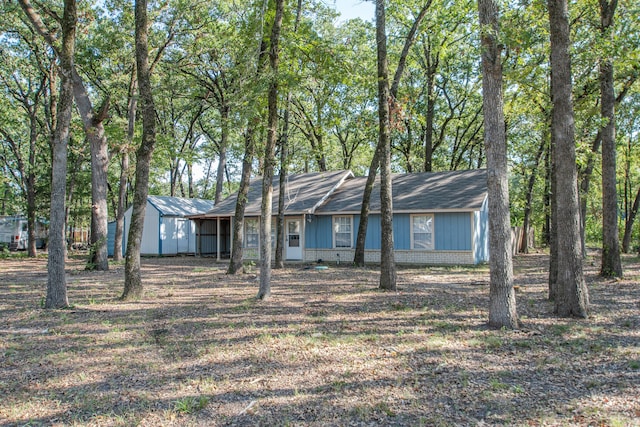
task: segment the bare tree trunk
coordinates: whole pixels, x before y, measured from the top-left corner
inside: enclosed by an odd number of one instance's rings
[[[255,148],[254,135],[254,129],[255,123],[250,123],[245,134],[245,151],[244,155],[239,189],[237,198],[234,218],[233,222],[232,241],[232,250],[229,264],[227,274],[235,274],[241,270],[243,261],[243,242],[242,233],[244,221],[244,213],[247,201],[247,196],[250,184],[251,171]]]
[[[82,119],[84,131],[91,147],[92,181],[92,246],[91,257],[88,262],[88,267],[103,270],[108,270],[107,245],[107,178],[108,156],[106,137],[102,123],[106,116],[108,101],[105,102],[104,107],[99,113],[95,113],[82,79],[78,73],[72,60],[70,69],[75,100]],[[44,24],[39,15],[33,8],[28,0],[20,0],[19,2],[26,15],[37,31],[45,40],[59,57],[63,54],[54,37]]]
[[[603,239],[602,262],[600,275],[606,277],[622,277],[623,274],[620,253],[618,223],[618,216],[616,166],[615,114],[614,68],[611,58],[600,58],[601,117],[606,124],[601,130],[602,140],[602,192],[603,214]],[[601,34],[604,40],[612,40],[612,30],[617,0],[600,0],[601,26]]]
[[[394,251],[393,224],[392,185],[390,139],[389,105],[392,101],[389,86],[385,13],[385,0],[376,0],[376,32],[377,54],[379,136],[378,143],[380,150],[380,164],[381,176],[380,180],[381,222],[381,244],[380,289],[396,290],[396,282],[397,278]]]
[[[581,241],[584,249],[586,246],[586,238],[585,234],[587,211],[587,195],[589,194],[591,183],[591,178],[596,165],[596,158],[600,149],[602,140],[601,132],[599,130],[591,145],[591,150],[588,156],[587,162],[583,169],[582,167],[580,173],[581,178],[580,183],[580,201],[581,223]]]
[[[354,260],[354,264],[361,267],[365,265],[365,248],[366,236],[368,225],[368,221],[370,209],[370,201],[379,165],[380,152],[380,147],[378,144],[372,159],[363,194],[363,198],[361,206],[360,220],[357,234]]]
[[[269,56],[270,68],[272,73],[268,96],[268,132],[265,146],[264,167],[262,190],[260,234],[260,258],[261,262],[260,275],[260,284],[257,298],[262,300],[267,299],[270,295],[271,264],[272,246],[271,232],[272,210],[273,180],[275,157],[275,149],[277,141],[278,119],[277,101],[278,93],[279,41],[284,11],[284,0],[277,0],[274,20],[271,35]]]
[[[9,148],[16,160],[17,166],[17,174],[12,174],[26,200],[27,222],[27,235],[28,233],[27,247],[28,257],[37,257],[35,228],[36,226],[36,199],[35,176],[36,143],[38,138],[37,101],[31,106],[27,96],[16,98],[23,106],[29,115],[30,126],[29,137],[29,149],[28,168],[24,161],[20,146],[5,129],[0,128],[0,134],[8,144]],[[2,215],[4,215],[4,198],[3,203]],[[6,157],[4,161],[6,164]]]
[[[440,56],[439,52],[433,57],[431,50],[431,42],[429,39],[428,46],[424,48],[424,53],[427,69],[426,83],[427,87],[427,95],[426,122],[424,128],[424,172],[432,172],[433,148],[434,143],[433,140],[434,127],[435,109],[436,100],[434,96],[435,82],[436,73],[438,69]]]
[[[363,194],[363,200],[361,206],[360,220],[357,234],[354,258],[354,264],[357,266],[364,266],[365,262],[365,246],[371,195],[380,163],[380,148],[378,144],[372,158],[366,183]],[[421,10],[414,22],[407,36],[399,61],[390,90],[387,77],[387,92],[390,96],[390,101],[394,101],[397,96],[399,85],[406,63],[409,51],[414,42],[417,31],[431,4],[431,0],[428,0]],[[382,6],[384,12],[384,3]],[[387,104],[387,113],[389,108]],[[376,3],[376,11],[378,6]]]
[[[52,163],[51,204],[48,253],[49,251],[47,292],[45,308],[63,308],[69,305],[67,294],[65,267],[66,250],[65,245],[65,212],[66,190],[67,156],[73,101],[73,83],[74,51],[77,17],[75,0],[65,0],[62,24],[63,39],[61,48],[59,52],[60,68],[60,91],[57,109],[57,121],[54,135],[52,151],[53,155]]]
[[[27,205],[28,237],[28,257],[37,257],[36,238],[36,176],[35,172],[36,168],[36,154],[38,134],[37,119],[36,115],[38,106],[36,98],[36,102],[30,110],[30,125],[29,148],[29,157],[28,162],[30,170],[22,172],[22,176],[25,176],[24,183]],[[41,92],[44,88],[44,81],[38,92],[38,99]]]
[[[588,291],[583,277],[582,248],[580,233],[580,213],[577,182],[577,175],[572,87],[570,47],[570,38],[567,0],[548,0],[551,48],[551,67],[553,114],[552,119],[552,139],[555,143],[556,219],[557,260],[558,264],[556,305],[555,310],[558,315],[564,317],[573,316],[585,318],[588,316]]]
[[[638,188],[632,207],[629,213],[625,222],[625,227],[622,246],[623,253],[629,253],[632,234],[633,228],[639,207],[640,207],[640,188]]]
[[[123,240],[125,223],[124,223],[126,207],[127,195],[128,174],[130,158],[129,157],[128,147],[125,147],[121,152],[121,161],[120,163],[121,169],[119,181],[118,196],[116,211],[116,219],[114,239],[114,244],[113,261],[118,262],[123,259]]]
[[[116,212],[116,223],[114,241],[114,250],[113,261],[120,261],[124,258],[122,252],[124,231],[124,222],[125,212],[127,208],[127,188],[129,180],[130,156],[129,152],[130,148],[133,144],[137,106],[137,87],[136,68],[134,64],[131,78],[129,94],[128,113],[128,125],[126,146],[121,151],[121,166],[119,182],[118,201]]]
[[[487,177],[489,220],[490,282],[489,324],[491,327],[513,329],[518,327],[515,296],[513,285],[512,249],[510,219],[505,124],[503,108],[501,48],[498,42],[499,34],[499,10],[495,0],[479,0],[478,5],[481,30],[483,99],[485,143],[487,162]]]
[[[548,190],[545,194],[545,201],[550,211],[547,217],[547,227],[549,247],[550,253],[549,264],[548,287],[549,293],[548,297],[549,301],[555,301],[558,294],[558,245],[557,222],[557,206],[558,208],[557,197],[556,166],[555,162],[556,156],[556,138],[552,130],[548,153],[547,182]]]
[[[545,151],[544,158],[545,171],[544,180],[543,203],[544,215],[544,219],[542,235],[542,245],[550,245],[551,239],[550,235],[551,223],[551,184],[552,180],[551,167],[551,138],[549,138],[549,143]]]
[[[284,268],[284,258],[285,218],[285,203],[286,193],[288,157],[288,143],[289,121],[289,106],[291,98],[290,92],[287,96],[286,105],[283,119],[284,123],[282,133],[280,140],[279,196],[278,203],[278,208],[276,226],[276,248],[274,268],[279,269]]]
[[[286,102],[283,120],[284,120],[282,134],[280,140],[280,160],[279,183],[279,197],[277,221],[276,240],[275,268],[284,268],[284,260],[285,256],[284,252],[285,224],[284,215],[285,207],[286,189],[288,170],[288,154],[290,115],[290,107],[292,99],[292,93],[289,91],[286,98]],[[302,12],[302,0],[297,0],[296,17],[293,32],[297,34]]]
[[[150,71],[148,53],[148,33],[147,0],[135,0],[135,37],[137,76],[139,87],[143,129],[142,142],[136,154],[136,179],[133,200],[133,209],[129,233],[125,262],[125,280],[124,289],[121,299],[126,300],[140,299],[143,295],[143,287],[140,270],[140,252],[146,206],[147,202],[150,164],[155,145],[155,122],[156,116],[150,78]]]
[[[84,130],[91,149],[92,187],[92,197],[91,244],[90,257],[87,264],[87,268],[102,271],[108,270],[107,244],[107,224],[108,220],[107,199],[107,184],[108,150],[103,121],[107,118],[108,112],[109,99],[107,98],[99,111],[95,113],[82,79],[74,68],[73,75],[75,100],[82,119]]]
[[[544,137],[538,149],[533,167],[532,167],[528,182],[525,203],[523,223],[523,237],[520,251],[527,254],[529,251],[530,219],[532,207],[533,190],[537,176],[538,168],[547,142]]]
[[[245,134],[245,148],[240,183],[237,197],[232,230],[232,249],[227,274],[235,274],[241,270],[243,259],[243,237],[244,213],[247,201],[247,196],[249,188],[252,168],[256,147],[254,138],[260,118],[257,112],[248,122]],[[259,38],[260,41],[257,53],[256,70],[256,79],[262,74],[266,66],[266,43],[263,36],[263,29],[261,28]],[[263,20],[266,12],[263,7],[262,15]],[[268,4],[264,2],[264,8]]]
[[[216,176],[216,185],[214,202],[216,205],[222,201],[223,188],[224,182],[224,175],[226,167],[226,156],[228,143],[229,125],[229,106],[225,105],[220,107],[221,113],[221,135],[219,147],[219,158]]]

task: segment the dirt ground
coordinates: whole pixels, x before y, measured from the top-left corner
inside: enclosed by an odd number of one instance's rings
[[[516,332],[486,328],[489,287],[487,266],[468,268],[442,267],[400,268],[397,292],[378,291],[378,269],[330,265],[325,271],[298,264],[273,272],[272,297],[267,301],[256,301],[258,270],[235,276],[225,275],[225,265],[194,257],[143,259],[144,300],[131,304],[118,301],[124,282],[123,265],[112,265],[110,272],[86,272],[81,258],[70,259],[67,277],[71,309],[47,310],[40,308],[46,294],[46,259],[9,258],[0,260],[0,425],[168,426],[640,426],[640,261],[635,257],[624,257],[625,279],[607,281],[597,276],[597,258],[590,257],[585,264],[592,314],[588,320],[554,318],[553,305],[546,300],[548,260],[542,253],[517,257],[514,261],[517,303],[522,325]]]

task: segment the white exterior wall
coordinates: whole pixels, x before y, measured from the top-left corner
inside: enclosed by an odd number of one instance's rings
[[[151,204],[147,202],[141,246],[141,255],[175,255],[184,253],[195,254],[196,250],[196,225],[194,221],[179,217],[160,216],[160,212]],[[124,241],[128,240],[128,235],[131,222],[132,208],[129,208],[125,213],[125,220]]]
[[[196,225],[195,221],[190,220],[189,219],[187,223],[188,229],[188,251],[191,255],[196,253]]]
[[[159,213],[157,209],[147,202],[146,207],[142,238],[140,251],[141,255],[159,255],[159,240],[158,236],[159,224]],[[132,206],[125,213],[125,242],[128,238],[131,223],[132,211]]]
[[[171,217],[163,216],[159,218],[160,224],[160,237],[162,244],[162,255],[173,255],[189,253],[194,255],[196,250],[195,222],[181,217]]]
[[[159,252],[163,255],[176,255],[178,252],[177,241],[178,243],[177,228],[177,218],[173,217],[167,217],[161,216],[159,219],[160,226],[159,230]]]
[[[148,203],[147,203],[145,215],[142,239],[141,244],[141,255],[159,255],[159,239],[158,235],[159,231],[159,211],[154,207]]]

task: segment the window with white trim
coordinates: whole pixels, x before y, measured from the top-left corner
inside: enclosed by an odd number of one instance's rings
[[[260,223],[258,219],[245,219],[244,230],[245,248],[259,248],[260,234]],[[276,233],[277,228],[276,221],[273,219],[271,229],[271,240],[272,248],[276,247],[277,238]]]
[[[245,219],[244,227],[245,241],[245,248],[258,248],[259,244],[259,223],[257,219]]]
[[[352,216],[334,216],[334,244],[335,248],[351,248],[352,246]]]
[[[433,249],[433,215],[412,215],[412,249],[425,250],[429,250]]]

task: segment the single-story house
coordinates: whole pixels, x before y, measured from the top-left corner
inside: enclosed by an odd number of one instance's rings
[[[187,254],[194,254],[196,250],[196,230],[195,223],[186,216],[206,212],[213,208],[214,202],[209,200],[162,196],[148,196],[147,201],[141,245],[141,255],[149,255],[153,256]],[[125,211],[123,245],[123,256],[126,246],[133,207],[131,206]],[[108,256],[114,256],[115,221],[108,224]]]
[[[395,258],[397,263],[414,264],[476,264],[488,261],[488,219],[486,169],[461,171],[402,174],[393,174],[393,219]],[[286,260],[311,262],[316,260],[352,262],[354,255],[363,191],[367,177],[355,177],[349,170],[291,175],[287,179],[284,244]],[[219,259],[227,258],[231,248],[231,229],[237,197],[235,193],[206,213],[189,216],[196,222],[197,254],[214,255]],[[257,260],[259,256],[259,227],[261,196],[261,177],[251,181],[245,212],[243,257],[248,260]],[[372,193],[365,249],[365,261],[376,263],[380,261],[381,236],[379,178]],[[273,223],[277,214],[279,177],[274,177]],[[272,228],[272,243],[275,247],[275,224]]]

